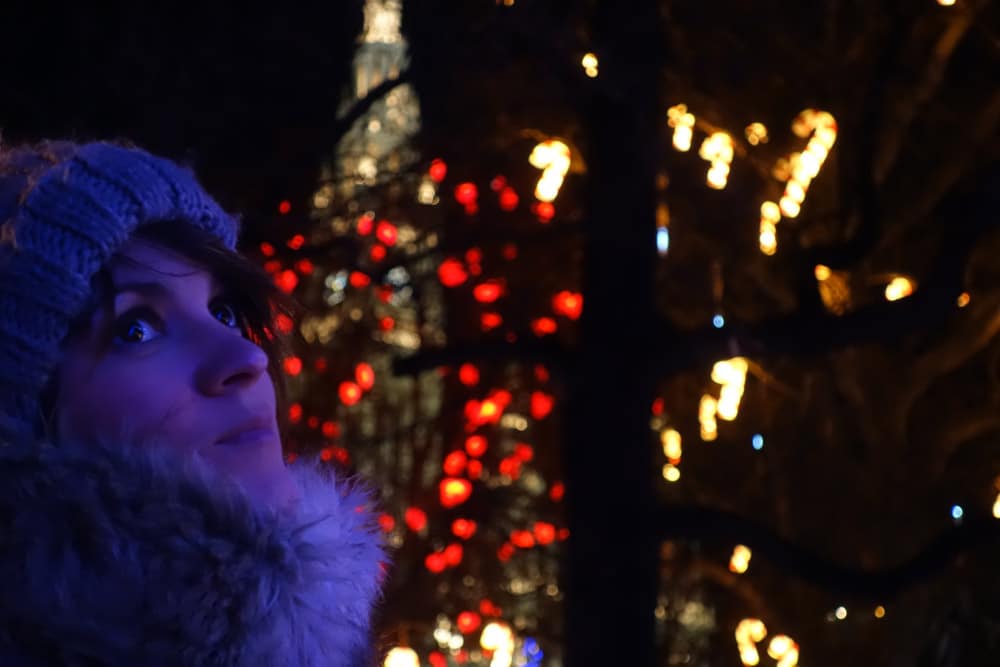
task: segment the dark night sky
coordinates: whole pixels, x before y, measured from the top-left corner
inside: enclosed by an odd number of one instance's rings
[[[332,149],[334,120],[361,22],[360,0],[338,0],[334,2],[284,5],[281,10],[225,9],[221,3],[203,3],[193,11],[180,11],[171,4],[129,3],[108,10],[85,4],[25,3],[5,13],[4,70],[0,92],[0,124],[5,144],[56,136],[86,139],[125,138],[156,152],[189,162],[221,203],[250,217],[271,210],[280,198],[303,199],[315,183],[318,160]]]

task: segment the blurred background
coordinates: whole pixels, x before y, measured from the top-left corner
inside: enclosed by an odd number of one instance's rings
[[[45,138],[126,139],[190,165],[214,195],[244,220],[242,247],[305,307],[301,322],[275,321],[294,351],[282,362],[288,388],[286,456],[315,456],[374,483],[393,559],[376,631],[384,665],[512,665],[991,665],[1000,647],[1000,311],[998,195],[1000,5],[983,0],[821,0],[810,3],[713,1],[343,0],[262,10],[206,2],[194,9],[147,3],[96,6],[13,3],[5,8],[0,113],[3,146]]]

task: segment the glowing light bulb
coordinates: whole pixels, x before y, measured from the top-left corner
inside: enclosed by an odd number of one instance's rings
[[[661,442],[665,456],[671,463],[675,464],[679,463],[682,455],[682,439],[680,433],[672,427],[661,431]]]
[[[552,202],[556,198],[571,164],[570,150],[566,144],[561,141],[554,139],[538,143],[528,158],[531,165],[543,171],[535,190],[535,197],[542,202]]]
[[[670,237],[669,230],[665,227],[658,227],[656,235],[656,243],[658,252],[662,256],[668,252],[670,243]]]
[[[748,667],[752,667],[758,664],[760,659],[756,644],[764,639],[767,634],[767,629],[763,622],[754,618],[749,618],[741,620],[734,633],[742,663]]]
[[[846,619],[847,615],[847,609],[843,606],[838,606],[835,611],[835,616],[838,620],[842,620]]]
[[[734,549],[729,565],[730,571],[739,574],[745,573],[747,571],[752,554],[750,549],[743,545],[737,545]]]
[[[662,473],[663,477],[669,482],[675,482],[679,480],[681,476],[680,469],[671,463],[668,463],[663,466]]]
[[[689,113],[685,104],[679,104],[670,108],[667,113],[669,126],[674,128],[674,132],[672,141],[675,148],[680,151],[685,152],[690,149],[693,135],[693,128],[695,124],[695,118],[693,114]]]
[[[914,290],[914,284],[910,279],[901,276],[897,276],[885,287],[885,298],[889,301],[896,301],[911,295]]]
[[[594,79],[598,74],[598,60],[595,54],[591,53],[586,53],[581,60],[581,64],[584,69],[587,76]]]

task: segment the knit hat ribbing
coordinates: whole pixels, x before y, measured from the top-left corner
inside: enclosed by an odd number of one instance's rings
[[[40,411],[39,397],[59,359],[59,350],[71,323],[86,305],[91,292],[91,279],[138,227],[152,222],[175,221],[191,224],[218,237],[227,248],[234,249],[239,231],[238,220],[224,212],[199,185],[191,173],[172,162],[137,149],[101,142],[78,145],[65,142],[55,142],[0,153],[0,367],[0,444],[33,437]]]

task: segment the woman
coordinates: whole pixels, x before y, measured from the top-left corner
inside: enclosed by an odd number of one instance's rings
[[[282,301],[265,274],[234,251],[238,227],[181,167],[140,150],[106,143],[77,144],[52,142],[0,152],[0,616],[0,665],[362,665],[371,661],[370,616],[380,590],[384,557],[367,495],[357,487],[331,477],[315,460],[285,467],[278,427],[278,342],[269,325]]]

